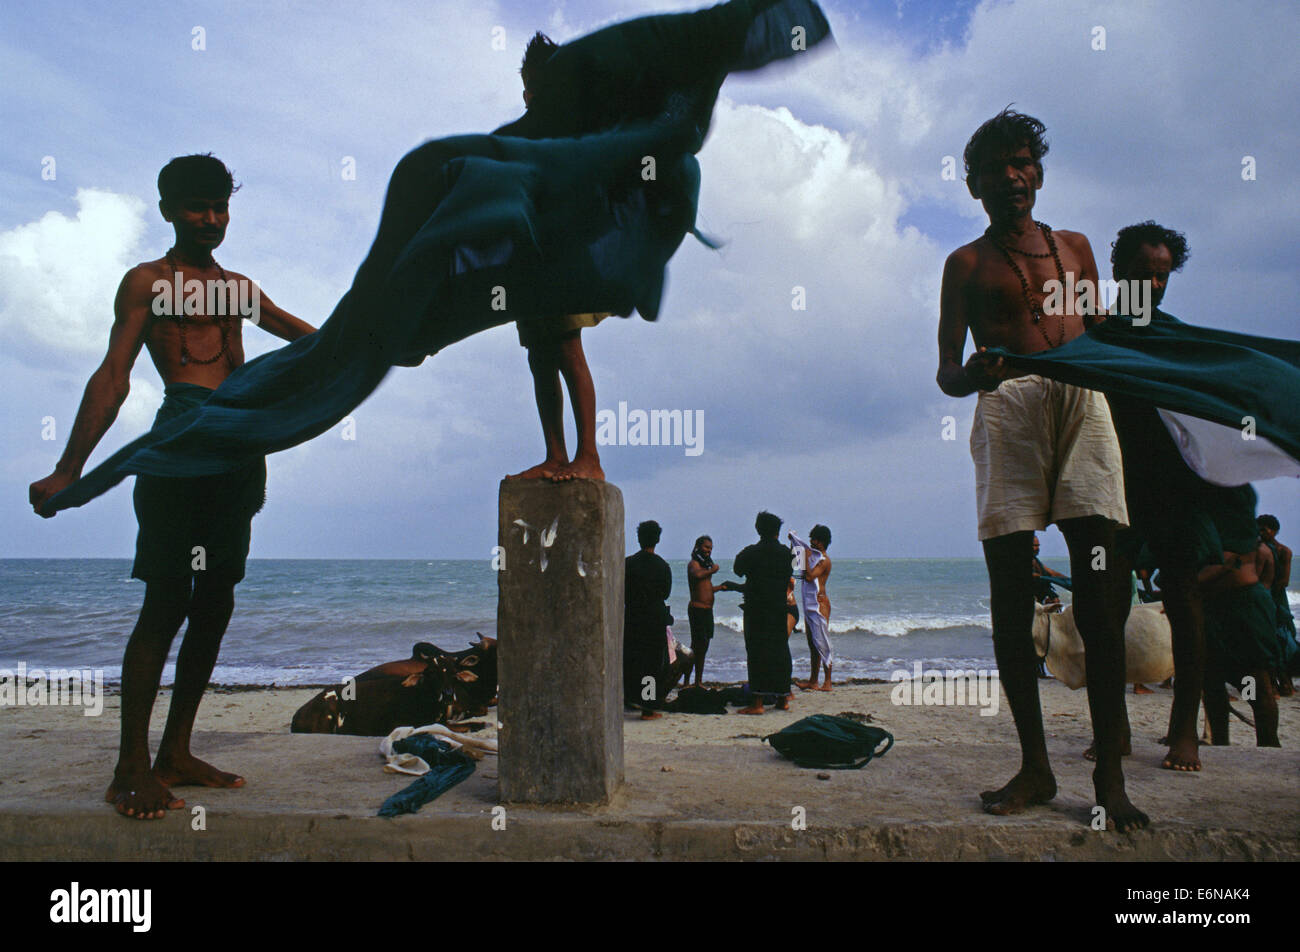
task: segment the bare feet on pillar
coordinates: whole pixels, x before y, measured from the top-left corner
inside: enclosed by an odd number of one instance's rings
[[[507,480],[543,479],[553,479],[560,468],[567,465],[567,459],[552,459],[548,458],[541,463],[535,465],[519,473],[505,476]]]
[[[565,481],[577,478],[591,479],[601,481],[605,481],[605,474],[596,455],[578,455],[571,463],[566,463],[557,468],[550,478],[555,482]]]
[[[1057,788],[1054,778],[1050,770],[1040,771],[1024,767],[1003,787],[995,791],[985,791],[980,794],[985,812],[996,815],[1010,815],[1019,813],[1027,807],[1033,805],[1045,804],[1055,797]]]

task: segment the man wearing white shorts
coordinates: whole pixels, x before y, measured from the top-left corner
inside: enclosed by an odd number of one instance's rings
[[[965,149],[968,191],[982,203],[991,223],[982,236],[952,253],[945,263],[941,293],[938,386],[951,397],[980,393],[970,440],[976,472],[979,533],[988,567],[995,656],[1021,744],[1021,770],[1003,787],[980,794],[987,812],[1004,816],[1053,799],[1057,788],[1047,755],[1037,683],[1037,659],[1031,635],[1034,614],[1032,534],[1055,522],[1070,549],[1074,616],[1086,648],[1087,688],[1097,750],[1093,792],[1107,824],[1122,832],[1146,826],[1149,818],[1127,798],[1120,760],[1125,731],[1123,631],[1128,581],[1119,570],[1114,543],[1116,526],[1127,524],[1121,458],[1106,400],[1099,394],[1034,376],[1015,376],[1003,359],[985,351],[994,346],[1025,355],[1058,347],[1086,331],[1085,314],[1059,290],[1097,282],[1098,270],[1087,237],[1034,222],[1031,212],[1044,175],[1045,127],[1037,119],[1007,109],[980,126]],[[967,331],[973,336],[977,351],[963,363]]]

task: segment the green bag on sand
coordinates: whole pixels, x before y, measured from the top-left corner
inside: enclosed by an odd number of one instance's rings
[[[841,717],[822,714],[816,714],[804,718],[777,732],[762,738],[777,751],[800,767],[828,769],[860,769],[875,757],[881,756],[891,748],[895,740],[888,731]]]

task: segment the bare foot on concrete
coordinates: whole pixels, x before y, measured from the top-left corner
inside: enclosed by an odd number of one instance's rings
[[[995,791],[985,791],[980,794],[984,809],[988,813],[996,815],[1010,815],[1018,813],[1029,806],[1047,803],[1055,797],[1057,788],[1053,775],[1049,771],[1039,772],[1023,768],[1005,786]]]
[[[1136,695],[1147,695],[1154,694],[1155,692],[1141,683],[1135,683],[1133,693]]]
[[[605,475],[597,456],[580,455],[571,462],[558,467],[550,478],[555,482],[565,481],[577,478],[591,479],[601,481],[605,481]]]
[[[1149,823],[1149,817],[1130,802],[1125,791],[1122,777],[1116,770],[1114,778],[1108,779],[1098,778],[1098,772],[1094,771],[1094,785],[1097,803],[1105,812],[1107,829],[1125,833],[1146,827]]]
[[[1189,738],[1176,739],[1170,746],[1167,754],[1160,766],[1165,769],[1183,772],[1194,772],[1202,770],[1198,754],[1199,746],[1195,735]],[[1167,736],[1159,742],[1169,743]]]
[[[212,765],[190,755],[167,757],[160,753],[157,758],[154,767],[154,774],[161,782],[170,786],[201,786],[219,788],[238,788],[245,785],[244,778],[235,774],[221,771]]]
[[[548,479],[553,479],[560,467],[567,465],[567,459],[553,460],[548,458],[541,463],[535,465],[519,473],[505,476],[507,480]]]
[[[153,775],[152,771],[146,768],[140,771],[117,772],[106,793],[105,800],[114,806],[118,813],[124,816],[141,820],[162,818],[169,809],[179,809],[185,806],[185,801],[174,796],[166,784]]]
[[[761,703],[738,710],[736,713],[744,715],[760,715],[765,713],[765,709]]]
[[[1097,759],[1096,746],[1095,741],[1081,754],[1083,758],[1094,763]],[[1130,756],[1132,752],[1131,743],[1131,738],[1124,741],[1121,748],[1121,756]]]

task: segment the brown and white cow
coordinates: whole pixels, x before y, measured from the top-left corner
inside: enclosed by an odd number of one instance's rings
[[[385,736],[397,727],[438,723],[449,724],[468,716],[483,715],[495,700],[497,684],[496,639],[479,635],[479,641],[460,651],[451,653],[425,642],[415,644],[411,658],[379,665],[345,682],[321,691],[295,713],[290,727],[293,733],[334,733],[361,736]]]

